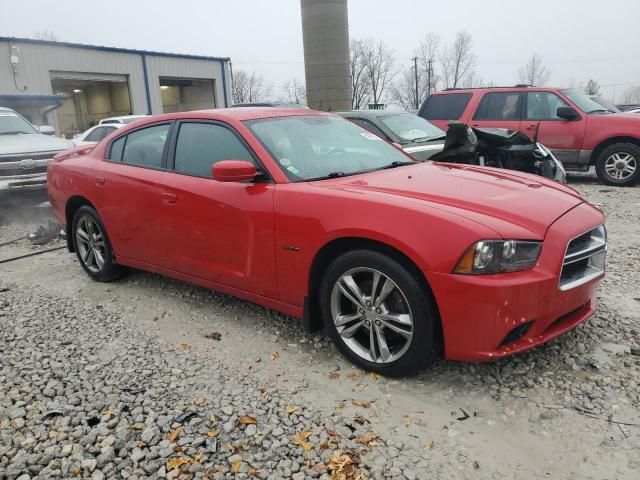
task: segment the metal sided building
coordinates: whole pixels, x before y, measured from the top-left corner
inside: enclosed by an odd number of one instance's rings
[[[134,114],[149,114],[225,107],[230,105],[231,91],[229,58],[177,54],[9,37],[0,37],[0,106],[11,108],[21,113],[36,125],[48,124],[55,127],[59,134],[69,137],[90,127],[105,117]]]

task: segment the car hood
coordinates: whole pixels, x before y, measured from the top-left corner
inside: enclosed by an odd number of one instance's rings
[[[23,154],[54,151],[58,151],[73,147],[73,144],[69,141],[55,137],[38,134],[17,134],[15,135],[0,135],[0,155]]]
[[[602,122],[611,123],[618,123],[627,125],[631,124],[635,126],[640,126],[640,115],[637,114],[621,112],[622,113],[590,114],[588,115],[588,119],[589,123],[598,123]]]
[[[314,183],[319,186],[363,192],[368,192],[426,202],[434,207],[448,210],[482,224],[503,236],[518,235],[514,238],[537,240],[543,239],[549,226],[562,215],[584,201],[575,190],[545,178],[519,172],[514,173],[492,168],[431,162],[330,180]]]

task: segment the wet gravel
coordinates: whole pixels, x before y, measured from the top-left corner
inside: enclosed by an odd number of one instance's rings
[[[413,411],[392,427],[376,416],[376,407],[336,397],[337,408],[298,400],[298,392],[318,387],[302,374],[286,382],[249,364],[262,365],[278,358],[230,358],[205,356],[188,342],[169,342],[135,321],[150,300],[138,295],[125,302],[116,295],[97,302],[72,293],[47,288],[45,278],[34,281],[38,288],[0,273],[0,479],[61,478],[238,478],[346,478],[633,478],[640,469],[640,295],[640,188],[623,189],[601,186],[591,179],[582,177],[571,185],[606,212],[609,235],[608,274],[599,291],[600,310],[594,317],[554,342],[521,355],[482,365],[441,361],[413,379],[385,381],[381,393],[421,395],[452,407],[451,418],[430,418]],[[278,351],[295,350],[317,360],[312,367],[327,379],[327,392],[314,391],[316,396],[332,396],[333,383],[346,381],[349,366],[336,354],[324,334],[306,334],[298,322],[252,304],[152,274],[134,273],[122,282],[188,306],[193,322],[212,322],[209,313],[197,309],[205,303],[232,323],[246,318],[259,319],[243,326]],[[519,435],[524,439],[526,433],[584,439],[585,464],[551,465],[537,471],[513,472],[489,446],[475,445],[458,434],[461,425],[496,425],[506,431],[516,428],[515,419],[521,419]],[[42,219],[0,225],[0,243],[22,235]],[[366,375],[356,371],[352,398],[362,398]],[[63,250],[49,255],[76,269],[75,260]],[[223,344],[229,339],[221,328],[206,340]],[[428,435],[417,429],[422,419],[431,426]],[[42,248],[20,243],[15,249]],[[384,414],[385,402],[377,401]],[[567,447],[567,456],[577,447]]]

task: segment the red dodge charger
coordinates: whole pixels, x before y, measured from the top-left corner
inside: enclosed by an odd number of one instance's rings
[[[230,294],[303,319],[307,329],[325,328],[340,351],[358,366],[392,376],[407,375],[429,364],[438,354],[456,360],[487,360],[526,350],[568,331],[595,312],[596,286],[603,276],[607,241],[603,214],[572,189],[537,176],[473,166],[414,161],[397,148],[342,117],[308,110],[250,108],[187,112],[149,117],[114,132],[94,147],[81,147],[60,154],[48,168],[48,192],[55,214],[68,233],[68,244],[89,276],[98,281],[111,281],[127,266],[155,272]]]

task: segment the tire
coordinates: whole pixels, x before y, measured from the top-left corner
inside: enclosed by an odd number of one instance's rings
[[[89,276],[94,280],[102,282],[108,282],[121,276],[122,268],[114,262],[114,257],[111,245],[104,226],[96,210],[89,206],[81,206],[74,215],[71,234],[77,257],[82,267]]]
[[[595,161],[596,172],[601,181],[608,185],[621,186],[630,186],[636,184],[640,178],[640,147],[632,143],[616,143],[605,148],[598,156]]]
[[[421,282],[396,260],[378,252],[367,250],[358,250],[345,253],[331,263],[324,274],[319,293],[320,307],[326,331],[340,352],[352,362],[361,368],[391,377],[409,376],[430,365],[436,356],[436,329],[437,315],[434,301]],[[382,337],[388,349],[385,350],[378,334]],[[372,354],[371,345],[372,337],[375,344]],[[348,287],[356,283],[358,290]],[[382,296],[383,300],[376,302]]]

